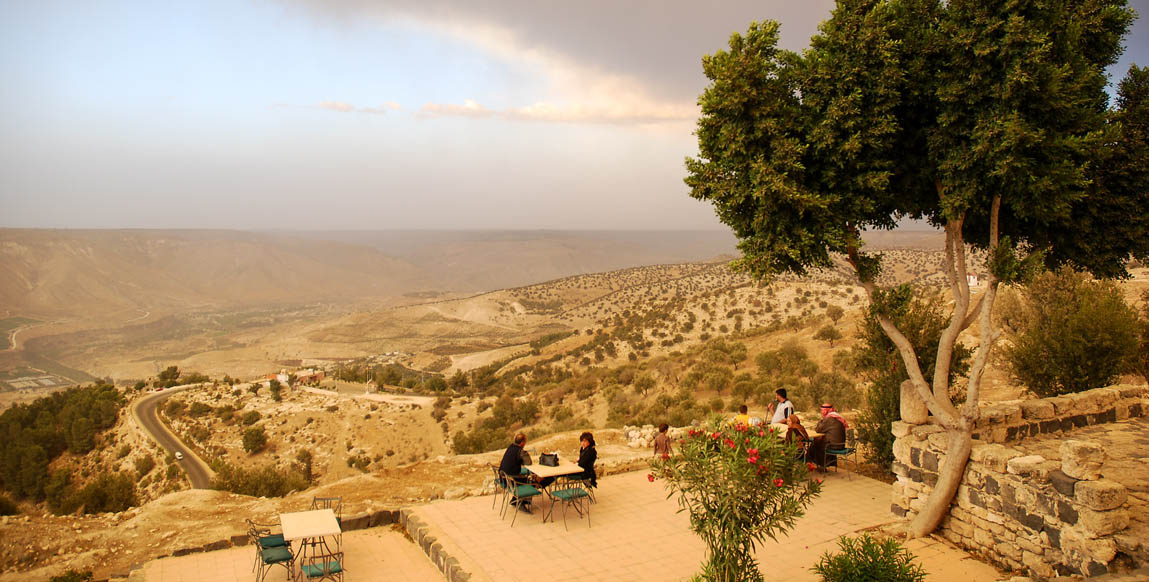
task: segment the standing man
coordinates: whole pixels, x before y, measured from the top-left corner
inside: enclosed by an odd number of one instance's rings
[[[775,424],[780,423],[784,423],[788,417],[794,413],[794,407],[791,401],[787,400],[787,392],[785,388],[778,388],[775,392],[777,404],[772,403],[769,408],[773,413],[771,423]]]

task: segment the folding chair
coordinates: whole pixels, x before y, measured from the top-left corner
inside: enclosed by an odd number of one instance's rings
[[[852,479],[852,473],[848,468],[849,457],[853,454],[854,460],[854,470],[856,471],[858,466],[857,451],[854,429],[846,429],[846,443],[827,443],[825,451],[826,458],[833,456],[836,460],[840,458],[846,458],[848,474],[848,479]],[[835,472],[838,472],[838,463],[835,461]]]

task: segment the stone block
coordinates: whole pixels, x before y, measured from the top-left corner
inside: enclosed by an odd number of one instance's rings
[[[1044,399],[1053,405],[1055,410],[1055,416],[1066,416],[1074,413],[1075,401],[1065,396],[1061,396],[1057,397]]]
[[[1094,538],[1108,535],[1124,529],[1129,525],[1130,518],[1128,512],[1123,509],[1117,509],[1106,511],[1097,511],[1082,507],[1079,511],[1079,525],[1087,537]]]
[[[1075,485],[1079,480],[1067,475],[1059,469],[1049,472],[1049,478],[1055,490],[1068,497],[1075,497]]]
[[[905,517],[907,512],[906,508],[901,506],[897,504],[892,504],[890,509],[893,514],[899,517]]]
[[[1116,556],[1117,548],[1115,541],[1111,538],[1093,539],[1081,532],[1070,529],[1062,531],[1061,542],[1062,551],[1072,558],[1076,558],[1075,562],[1082,563],[1089,561],[1108,563]]]
[[[1029,552],[1023,552],[1022,563],[1029,571],[1033,575],[1043,579],[1055,577],[1056,573],[1053,567],[1044,560],[1042,556]]]
[[[907,436],[910,431],[910,425],[904,421],[894,421],[891,425],[891,432],[895,438],[899,438]]]
[[[1070,439],[1063,442],[1060,449],[1061,459],[1061,471],[1073,478],[1085,480],[1095,480],[1100,478],[1100,469],[1105,460],[1106,452],[1099,442],[1094,441]]]
[[[1128,492],[1125,486],[1120,483],[1105,479],[1094,481],[1078,481],[1075,486],[1075,500],[1082,505],[1096,511],[1104,511],[1118,508],[1126,501]]]
[[[893,452],[895,460],[901,463],[909,465],[910,461],[910,452],[912,448],[910,445],[910,439],[906,438],[897,438],[893,444]]]
[[[910,465],[914,467],[921,467],[921,459],[922,449],[914,447],[910,451]]]
[[[1007,463],[1007,470],[1010,474],[1021,475],[1031,475],[1040,472],[1040,467],[1046,462],[1045,458],[1039,455],[1027,455],[1010,459]]]
[[[1042,538],[1043,542],[1056,549],[1061,549],[1060,538],[1061,530],[1058,528],[1047,524],[1042,531]]]
[[[220,540],[208,543],[203,546],[205,552],[215,551],[225,549],[231,546],[229,540]]]
[[[247,545],[250,541],[249,535],[243,534],[245,535],[236,535],[230,536],[229,540],[232,546],[243,546]]]
[[[370,526],[371,514],[361,514],[342,519],[341,526],[342,531],[351,531],[364,529]]]
[[[1041,420],[1053,418],[1056,415],[1054,405],[1046,400],[1029,400],[1021,402],[1020,407],[1024,419],[1031,420]]]
[[[1022,456],[1022,453],[1013,449],[1002,447],[987,450],[982,461],[989,470],[1000,473],[1006,473],[1008,461],[1014,458]]]
[[[1122,398],[1138,398],[1146,394],[1146,391],[1149,387],[1141,385],[1119,385],[1114,387],[1119,393]]]
[[[913,425],[921,425],[926,423],[929,418],[929,413],[925,402],[921,399],[911,381],[907,380],[900,385],[900,411],[901,419],[908,424]]]
[[[1000,494],[1000,486],[997,480],[991,476],[985,476],[983,483],[983,489],[987,494],[995,496]]]
[[[943,453],[948,449],[948,434],[944,433],[935,433],[930,435],[927,439],[928,445],[928,449],[936,452]]]
[[[929,435],[941,432],[944,432],[944,428],[936,424],[930,423],[926,423],[928,424],[916,425],[911,428],[911,435],[919,439],[926,439]]]
[[[1070,503],[1063,500],[1058,502],[1058,518],[1063,522],[1072,525],[1078,524],[1079,518],[1079,513],[1071,503]]]

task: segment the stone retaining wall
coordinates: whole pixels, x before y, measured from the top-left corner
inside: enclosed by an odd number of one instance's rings
[[[1072,574],[1094,576],[1108,573],[1119,549],[1137,541],[1123,539],[1121,532],[1129,523],[1124,485],[1102,478],[1099,472],[1106,451],[1095,442],[1072,440],[1072,431],[1079,427],[1139,417],[1149,411],[1149,394],[1146,387],[1121,385],[1053,398],[984,405],[975,428],[972,452],[951,511],[938,532],[947,539],[1009,569],[1023,571],[1040,578]],[[908,518],[919,512],[937,481],[939,469],[945,462],[946,434],[940,426],[928,422],[916,425],[898,421],[893,425],[896,482],[893,486],[892,512]],[[1002,443],[1020,444],[1020,440],[1041,435],[1065,435],[1060,460],[1050,460],[1038,455],[1027,455]]]

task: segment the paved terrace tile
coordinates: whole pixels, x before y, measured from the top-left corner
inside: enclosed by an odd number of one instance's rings
[[[477,581],[512,582],[606,580],[663,581],[686,580],[697,571],[705,553],[705,546],[689,528],[688,515],[679,512],[676,498],[667,499],[662,481],[648,482],[645,472],[634,472],[600,479],[597,504],[591,506],[590,523],[568,510],[568,532],[559,517],[555,523],[542,524],[542,515],[549,502],[536,500],[532,515],[520,513],[512,529],[509,514],[501,521],[490,496],[431,503],[414,510],[449,554]],[[865,477],[829,474],[820,497],[815,500],[790,535],[775,542],[767,539],[756,555],[768,580],[817,581],[818,577],[809,571],[825,551],[836,551],[837,537],[895,521],[890,511],[891,486]],[[932,582],[990,582],[1008,577],[938,538],[909,541],[908,548],[919,556]]]
[[[343,542],[346,569],[345,579],[357,581],[440,581],[444,578],[421,550],[403,535],[385,527],[344,533]],[[254,549],[250,546],[225,550],[193,554],[176,558],[165,558],[149,562],[143,569],[143,579],[147,582],[199,582],[207,580],[215,582],[250,582],[256,579],[252,569]],[[277,566],[271,570],[266,578],[267,582],[284,582],[288,580],[286,569]],[[139,579],[134,574],[132,580]]]

